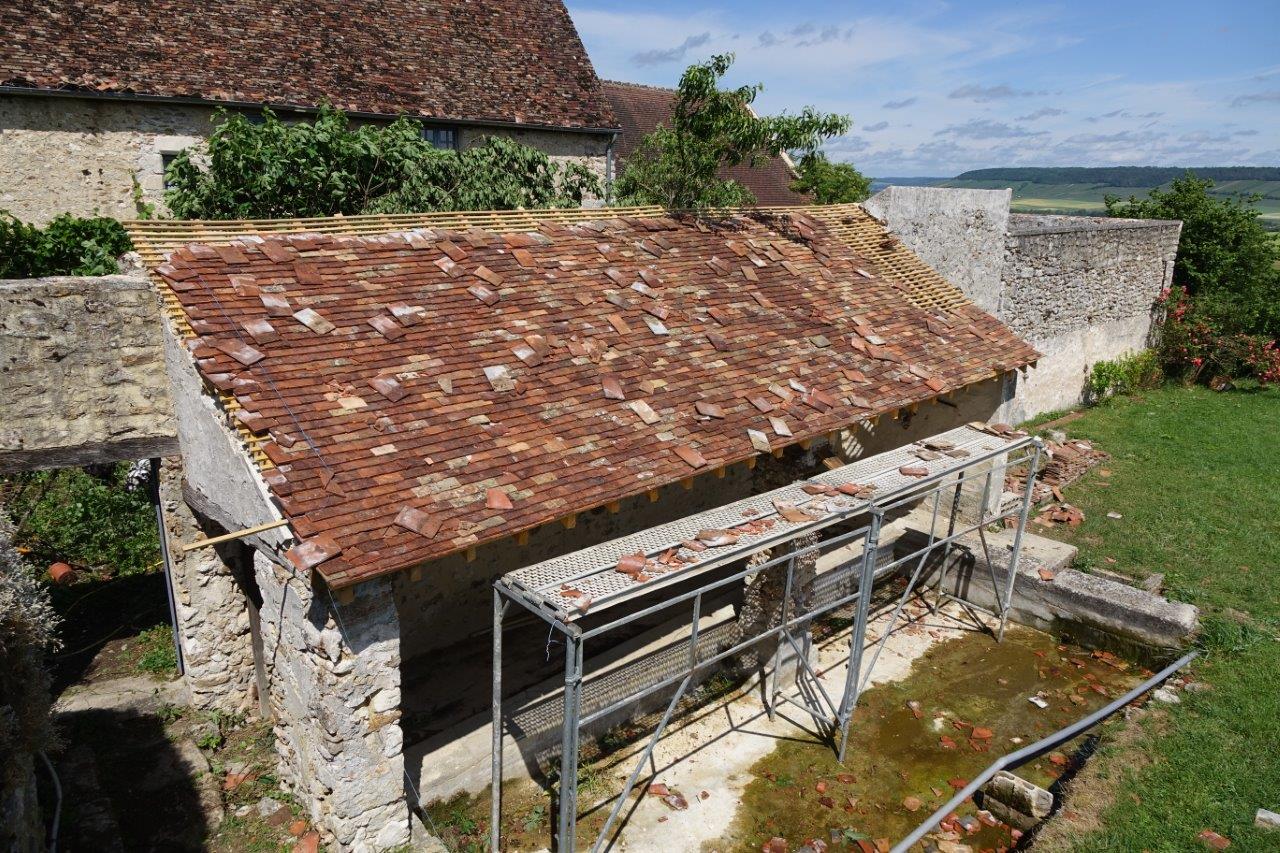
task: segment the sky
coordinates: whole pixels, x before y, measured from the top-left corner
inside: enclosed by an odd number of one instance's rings
[[[640,3],[611,0],[568,0],[567,5],[600,77],[674,87],[686,65],[726,51],[737,57],[725,84],[765,84],[754,106],[762,115],[797,111],[806,106],[850,116],[854,123],[849,133],[826,144],[828,154],[876,177],[947,176],[982,167],[1149,165],[1171,166],[1280,165],[1280,0],[1218,0],[1149,2],[1081,0],[1059,4],[991,1],[849,3],[801,0],[768,3],[755,0],[662,0]]]

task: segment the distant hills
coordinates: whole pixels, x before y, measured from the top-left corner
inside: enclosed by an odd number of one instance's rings
[[[1082,183],[1104,184],[1115,187],[1149,188],[1166,184],[1190,171],[1200,177],[1219,182],[1249,181],[1280,182],[1280,167],[1019,167],[1015,168],[992,168],[967,171],[948,181],[987,181],[1022,182],[1052,185]]]
[[[1105,211],[1104,199],[1107,195],[1144,197],[1154,188],[1166,188],[1174,180],[1189,171],[1215,182],[1213,194],[1223,196],[1254,194],[1262,197],[1257,206],[1265,225],[1280,230],[1280,167],[1014,167],[971,170],[952,178],[879,178],[871,184],[873,193],[889,185],[932,186],[983,189],[1013,189],[1013,210],[1021,212],[1062,213],[1081,215],[1102,215]]]

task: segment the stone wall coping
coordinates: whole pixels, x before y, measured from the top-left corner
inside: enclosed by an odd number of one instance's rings
[[[1009,220],[1008,237],[1035,236],[1062,233],[1079,233],[1124,230],[1155,229],[1181,226],[1181,220],[1157,220],[1080,216],[1066,216],[1051,214],[1011,214]]]

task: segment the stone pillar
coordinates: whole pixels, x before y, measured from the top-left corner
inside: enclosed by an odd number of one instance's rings
[[[222,556],[241,546],[231,543],[221,552],[212,546],[184,553],[181,546],[199,538],[225,532],[206,522],[202,524],[182,496],[182,461],[177,458],[164,459],[161,469],[160,495],[166,521],[179,632],[187,682],[193,707],[202,710],[218,710],[232,713],[249,711],[254,705],[254,662],[247,596]]]
[[[400,703],[400,627],[390,580],[378,579],[360,584],[353,602],[339,606],[324,587],[256,552],[253,566],[263,598],[260,620],[281,774],[329,842],[342,851],[376,851],[402,846],[410,841],[409,811],[406,798]]]

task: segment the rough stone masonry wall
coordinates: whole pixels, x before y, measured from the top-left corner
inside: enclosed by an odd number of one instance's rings
[[[863,206],[927,263],[960,289],[982,309],[995,314],[1000,303],[1003,244],[1009,217],[1011,190],[974,190],[926,187],[890,186],[868,199]]]
[[[163,210],[163,159],[205,139],[213,128],[213,107],[134,102],[122,100],[29,95],[0,95],[0,205],[21,219],[42,224],[64,211],[83,216],[101,215],[124,219],[136,217],[135,180],[142,202]],[[607,135],[467,126],[460,131],[460,143],[467,146],[484,135],[502,134],[549,153],[553,160],[578,160],[604,179]]]
[[[1000,319],[1045,354],[1018,391],[1014,421],[1079,404],[1092,364],[1138,351],[1151,344],[1158,317],[1154,305],[1162,289],[1171,283],[1181,225],[1177,222],[1015,214],[1010,219],[1004,258]]]
[[[158,298],[147,281],[120,276],[0,280],[0,440],[0,473],[167,455],[177,450],[176,431],[168,396],[159,331],[161,322]]]
[[[176,457],[165,460],[161,468],[160,497],[164,511],[185,679],[194,708],[235,713],[252,711],[254,695],[254,659],[246,594],[232,570],[230,553],[239,547],[234,543],[184,552],[181,546],[197,539],[226,532],[219,527],[199,518],[185,502],[182,491],[182,460]]]
[[[124,219],[138,216],[134,198],[135,179],[146,203],[160,204],[163,190],[163,154],[178,152],[208,135],[211,129],[212,108],[85,98],[0,95],[0,209],[6,209],[22,220],[43,224],[64,211],[83,216],[100,215]]]
[[[400,723],[400,629],[390,580],[362,583],[351,605],[341,605],[290,567],[282,554],[290,542],[279,527],[241,540],[252,552],[250,571],[261,594],[259,618],[267,701],[273,721],[281,775],[330,844],[343,851],[369,851],[393,848],[409,841]],[[278,518],[261,482],[212,399],[205,393],[190,356],[170,331],[165,332],[165,351],[184,458],[183,497],[196,507],[208,532],[243,530]],[[244,650],[248,613],[245,593],[236,582],[228,555],[204,548],[187,556],[191,562],[174,573],[180,601],[179,621],[184,639],[192,636],[207,654],[187,673],[193,689],[226,706],[245,701],[254,672],[252,654]],[[167,479],[166,501],[174,500],[174,480]],[[211,646],[219,642],[229,647],[221,658]],[[231,677],[221,683],[223,661]],[[173,517],[183,520],[182,507],[174,507]],[[189,538],[195,531],[189,524],[183,535]]]
[[[1020,375],[1016,389],[1001,406],[998,419],[1015,422],[1080,403],[1091,365],[1148,347],[1156,318],[1152,307],[1161,289],[1170,283],[1181,223],[1173,222],[1009,213],[1010,191],[894,186],[870,198],[865,206],[911,249],[958,287],[977,305],[995,316],[1044,354],[1035,367]]]
[[[383,578],[360,585],[353,603],[338,606],[323,588],[258,552],[253,565],[263,598],[261,613],[265,656],[269,663],[270,700],[275,719],[276,749],[287,780],[328,841],[343,851],[387,850],[408,843],[410,836],[400,720],[400,630],[389,582]]]

